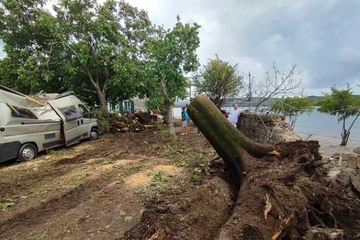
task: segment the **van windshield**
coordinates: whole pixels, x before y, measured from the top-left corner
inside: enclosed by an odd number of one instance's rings
[[[59,108],[59,109],[64,116],[65,116],[68,121],[70,121],[81,118],[82,116],[78,109],[74,106],[69,106],[67,107]]]
[[[26,108],[17,106],[9,105],[8,106],[10,107],[12,114],[13,117],[19,117],[26,118],[37,119],[37,116],[30,110]]]

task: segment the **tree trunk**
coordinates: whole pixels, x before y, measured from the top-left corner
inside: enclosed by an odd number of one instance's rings
[[[100,106],[100,110],[105,113],[108,112],[107,105],[106,95],[106,91],[107,85],[109,81],[109,78],[107,77],[103,86],[103,88],[100,87],[98,79],[95,80],[92,75],[90,70],[87,65],[86,67],[84,64],[85,70],[86,68],[86,73],[91,83],[94,87],[96,91],[99,101]]]
[[[256,143],[249,139],[232,125],[216,107],[206,95],[202,94],[193,99],[189,107],[189,113],[191,118],[219,155],[223,159],[233,176],[234,183],[240,188],[233,209],[232,215],[218,232],[218,239],[224,240],[237,239],[271,239],[275,240],[284,239],[330,239],[331,234],[339,231],[343,233],[344,238],[355,239],[360,229],[360,223],[355,224],[348,219],[358,219],[360,215],[360,202],[350,198],[345,198],[346,192],[336,181],[326,182],[327,173],[322,165],[318,141],[301,141],[281,143],[274,145],[263,145]],[[321,233],[314,232],[320,225]]]
[[[349,132],[345,129],[341,135],[342,138],[341,143],[340,145],[342,146],[346,146],[347,144],[350,132]]]
[[[170,134],[175,134],[174,122],[173,113],[173,105],[169,103],[166,104],[165,115],[165,120]]]
[[[236,128],[229,121],[216,106],[213,102],[212,103],[204,93],[196,97],[191,103],[189,107],[189,113],[190,117],[201,132],[207,138],[218,154],[226,163],[232,171],[233,176],[237,185],[240,187],[244,170],[243,165],[243,158],[245,151],[255,157],[262,157],[268,154],[269,151],[274,150],[274,147],[269,145],[261,145],[249,139]]]
[[[107,107],[107,103],[105,94],[99,90],[99,92],[97,89],[97,94],[99,99],[100,107],[101,110],[105,112],[109,111],[108,110]]]
[[[342,132],[341,134],[342,140],[340,145],[342,146],[346,146],[347,144],[347,137],[348,133],[345,126],[346,126],[345,123],[345,119],[344,117],[343,122]]]

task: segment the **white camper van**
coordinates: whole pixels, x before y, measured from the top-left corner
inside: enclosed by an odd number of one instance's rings
[[[97,121],[81,101],[70,92],[54,95],[43,104],[25,95],[0,85],[0,162],[15,159],[22,161],[32,160],[37,156],[38,152],[64,145],[69,146],[87,138],[93,139],[97,139],[99,135]]]

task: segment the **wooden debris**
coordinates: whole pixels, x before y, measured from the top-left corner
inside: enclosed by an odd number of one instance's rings
[[[271,240],[276,240],[280,235],[285,227],[289,225],[289,224],[294,218],[295,217],[293,213],[291,213],[287,218],[283,220],[280,226],[280,227],[276,233],[272,236]]]
[[[141,110],[136,110],[135,113],[135,115],[141,124],[150,124],[151,122],[150,116],[149,113],[142,112]]]
[[[266,204],[264,208],[264,216],[266,220],[267,218],[267,216],[270,211],[272,207],[272,205],[270,201],[269,196],[270,195],[266,194]]]
[[[166,235],[166,233],[164,229],[161,229],[157,230],[155,234],[153,234],[149,240],[159,240],[163,239]]]
[[[154,128],[154,125],[150,124],[146,121],[144,121],[144,116],[146,114],[140,111],[134,114],[122,115],[115,117],[109,118],[108,122],[109,122],[110,127],[110,131],[111,133],[124,132],[138,132],[150,129],[150,128]],[[139,118],[139,116],[142,116],[143,118]],[[140,115],[138,114],[141,113]]]

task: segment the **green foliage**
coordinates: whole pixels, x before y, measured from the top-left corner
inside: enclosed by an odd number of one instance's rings
[[[38,237],[37,240],[43,240],[47,238],[47,234],[48,230],[43,231]]]
[[[106,106],[106,100],[126,99],[138,95],[140,90],[144,89],[142,82],[144,76],[146,54],[145,47],[147,37],[151,32],[152,26],[146,12],[133,7],[126,2],[109,0],[101,4],[94,0],[60,0],[57,5],[53,6],[54,14],[50,14],[44,6],[44,1],[38,0],[18,1],[4,0],[0,6],[0,36],[4,41],[5,50],[7,57],[0,63],[0,73],[11,69],[7,75],[0,77],[0,81],[10,87],[25,93],[36,92],[43,90],[50,92],[72,90],[78,95],[82,96],[89,104],[98,103],[104,110]]]
[[[342,122],[342,131],[341,135],[342,137],[342,141],[341,145],[346,145],[350,134],[350,131],[354,123],[360,115],[360,99],[352,95],[352,88],[348,85],[346,89],[338,89],[334,86],[330,88],[331,93],[325,93],[325,97],[320,103],[320,107],[318,110],[321,112],[337,116],[338,122]],[[352,116],[356,116],[348,129],[347,130],[346,124],[346,120]]]
[[[206,66],[204,66],[199,77],[195,77],[194,84],[197,88],[197,92],[205,92],[218,108],[220,108],[224,100],[228,98],[234,97],[238,94],[240,90],[243,77],[238,74],[237,70],[238,64],[232,65],[228,62],[222,61],[217,55],[216,58],[209,61]]]
[[[73,180],[80,181],[84,180],[88,177],[92,175],[89,173],[83,173],[85,174],[80,174],[72,177]]]
[[[165,186],[168,181],[167,177],[165,172],[160,170],[160,171],[153,173],[153,178],[151,180],[150,185],[155,187],[155,190],[159,190],[163,187]]]
[[[61,48],[57,47],[50,33],[50,29],[55,27],[54,22],[54,17],[43,7],[45,2],[41,0],[16,1],[8,0],[4,0],[0,6],[0,38],[2,38],[4,43],[4,50],[7,55],[1,62],[0,71],[8,72],[4,75],[1,73],[0,82],[5,85],[16,90],[26,93],[36,92],[43,90],[52,92],[61,89],[61,69],[58,64],[58,60],[52,58],[52,53],[61,51]]]
[[[308,98],[300,97],[294,96],[296,97],[289,97],[282,99],[271,106],[271,109],[275,111],[278,114],[282,114],[286,117],[287,117],[290,124],[293,128],[295,126],[297,118],[298,115],[312,111],[313,104]]]
[[[149,100],[147,104],[151,108],[155,109],[159,107],[164,110],[164,114],[166,118],[167,123],[172,123],[167,118],[172,117],[171,108],[175,101],[176,97],[183,98],[186,96],[186,89],[188,85],[187,79],[184,75],[197,69],[199,65],[196,53],[197,48],[199,47],[200,41],[198,36],[200,27],[197,23],[191,24],[184,24],[180,22],[180,17],[173,28],[166,30],[161,27],[158,27],[150,39],[148,47],[149,57],[149,63],[147,66],[147,74],[149,77],[146,85],[149,90],[147,96]],[[169,126],[170,132],[173,131],[173,125]]]
[[[320,106],[319,111],[325,113],[338,116],[338,120],[339,122],[350,117],[358,114],[360,107],[360,102],[357,98],[352,95],[351,87],[348,85],[346,89],[341,90],[336,88],[335,86],[330,88],[331,93],[325,93],[324,99],[320,102]]]
[[[166,126],[161,122],[156,122],[154,125],[154,129],[157,131],[162,131],[166,129]]]
[[[200,180],[201,176],[200,173],[201,175],[201,170],[196,168],[192,169],[191,170],[189,176],[189,180],[193,182],[195,182],[199,180]]]
[[[78,91],[82,91],[82,89],[87,89],[95,91],[102,109],[106,109],[106,100],[126,99],[137,95],[142,82],[144,65],[143,58],[145,53],[144,48],[145,41],[152,28],[151,23],[145,11],[141,11],[125,2],[109,0],[100,5],[95,1],[90,0],[84,1],[73,1],[63,0],[59,5],[54,8],[57,14],[60,31],[57,32],[58,39],[64,47],[72,56],[67,63],[67,72],[74,72],[72,81],[80,84],[73,84],[79,87]],[[88,80],[86,82],[80,81],[79,78]]]
[[[180,159],[176,164],[176,165],[180,167],[188,168],[190,169],[189,176],[189,180],[192,181],[198,181],[201,177],[203,172],[207,173],[210,169],[211,165],[211,160],[209,160],[209,157],[213,157],[214,156],[214,152],[209,152],[204,150],[200,148],[191,149],[190,156],[185,156]]]
[[[167,182],[167,179],[165,177],[165,172],[160,170],[160,171],[155,172],[151,181],[154,182]]]
[[[108,111],[106,111],[99,109],[101,110],[96,110],[94,111],[95,117],[97,120],[98,125],[100,134],[104,134],[109,133],[110,129],[110,125],[108,120],[109,116],[109,115]]]
[[[165,156],[168,157],[172,157],[174,155],[179,153],[180,152],[177,145],[165,144],[164,146],[165,152]]]
[[[167,113],[177,97],[184,97],[186,93],[187,82],[184,76],[188,72],[197,70],[198,64],[196,50],[199,46],[198,30],[200,26],[196,24],[182,24],[179,18],[175,26],[168,30],[152,25],[145,11],[133,7],[124,1],[108,0],[100,4],[95,0],[59,0],[50,14],[43,0],[29,0],[23,1],[3,0],[0,6],[0,37],[4,43],[4,49],[7,55],[0,63],[0,83],[26,94],[42,91],[49,92],[62,92],[68,90],[73,91],[90,105],[97,104],[105,111],[107,101],[116,101],[120,99],[128,99],[136,96],[149,98],[149,104],[154,109],[159,107]]]
[[[123,217],[123,218],[125,222],[129,222],[134,218],[132,216],[128,215],[127,214],[127,213],[121,210],[120,212],[120,216]]]
[[[5,200],[1,202],[0,203],[0,210],[2,210],[12,206],[16,204],[15,202],[10,199],[6,199],[8,200]]]

